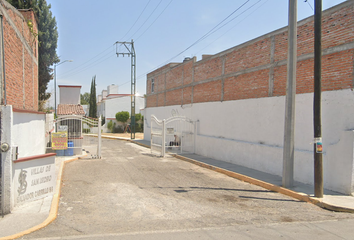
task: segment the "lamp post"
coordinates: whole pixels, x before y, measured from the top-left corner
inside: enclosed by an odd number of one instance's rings
[[[60,65],[66,62],[73,62],[73,60],[66,60],[64,61],[54,65],[54,81],[55,89],[54,87],[55,102],[55,115],[57,115],[57,109],[56,98],[57,100],[56,93],[56,66]]]

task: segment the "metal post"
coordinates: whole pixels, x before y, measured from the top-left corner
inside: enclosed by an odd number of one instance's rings
[[[196,143],[196,131],[197,133],[196,129],[197,123],[196,125],[197,121],[194,121],[193,124],[193,132],[194,130],[193,137],[193,153],[195,153],[195,151],[196,145],[195,147]]]
[[[288,187],[288,188],[293,186],[294,166],[294,138],[295,116],[295,105],[296,83],[296,75],[297,53],[297,0],[289,0],[289,15],[288,38],[288,53],[287,76],[287,88],[285,116],[284,137],[283,160],[283,170],[282,183],[283,187]]]
[[[314,33],[314,104],[313,108],[314,118],[314,136],[315,140],[314,147],[314,185],[315,197],[322,198],[323,196],[323,167],[322,144],[321,117],[321,58],[322,54],[321,45],[321,37],[322,5],[322,0],[315,0]]]
[[[102,120],[100,115],[98,123],[98,147],[97,154],[99,159],[101,159],[101,126]]]
[[[163,119],[162,124],[162,144],[161,142],[162,148],[162,153],[161,151],[162,157],[165,157],[165,146],[166,136],[165,132],[166,134],[165,127],[166,129],[165,123],[165,119]]]
[[[136,91],[136,58],[135,54],[134,43],[132,39],[131,41],[131,64],[131,93],[132,97],[131,104],[131,139],[135,139],[135,124],[136,126],[135,119],[135,109]]]
[[[136,92],[136,56],[135,52],[134,43],[132,39],[131,42],[118,42],[117,40],[116,44],[120,44],[124,45],[128,53],[124,52],[118,52],[118,49],[116,49],[116,53],[118,57],[121,53],[124,57],[125,54],[129,56],[131,56],[131,139],[135,139],[135,104],[136,96],[135,98]],[[130,49],[126,46],[129,45],[132,47]]]

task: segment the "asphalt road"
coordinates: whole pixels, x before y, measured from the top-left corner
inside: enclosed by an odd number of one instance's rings
[[[351,229],[354,223],[354,214],[332,212],[304,202],[228,177],[224,175],[171,157],[161,158],[151,154],[149,149],[123,141],[103,139],[102,159],[82,159],[67,164],[64,172],[58,217],[54,222],[45,228],[23,237],[23,239],[234,239],[238,237],[242,239],[297,239],[301,236],[317,238],[322,235],[321,239],[354,239]]]

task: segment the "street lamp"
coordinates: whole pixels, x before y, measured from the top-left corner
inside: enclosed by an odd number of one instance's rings
[[[57,100],[56,95],[56,66],[60,65],[66,62],[73,62],[73,60],[66,60],[64,61],[54,65],[54,81],[55,89],[54,87],[55,102],[55,115],[57,115],[57,109],[56,98]]]

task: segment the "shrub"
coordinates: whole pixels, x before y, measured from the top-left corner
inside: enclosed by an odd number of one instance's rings
[[[135,114],[135,120],[136,122],[140,120],[142,117],[143,116],[139,113],[137,114]]]
[[[117,126],[116,128],[115,126],[112,132],[113,133],[123,133],[124,131],[123,127],[121,126]]]
[[[141,132],[142,131],[141,127],[139,123],[136,123],[135,126],[135,132]]]
[[[115,116],[117,121],[120,122],[124,123],[125,124],[128,120],[130,116],[129,112],[125,111],[123,111],[116,113],[116,115]]]
[[[107,127],[112,133],[114,129],[116,124],[115,121],[113,124],[112,119],[109,123],[108,121]]]

